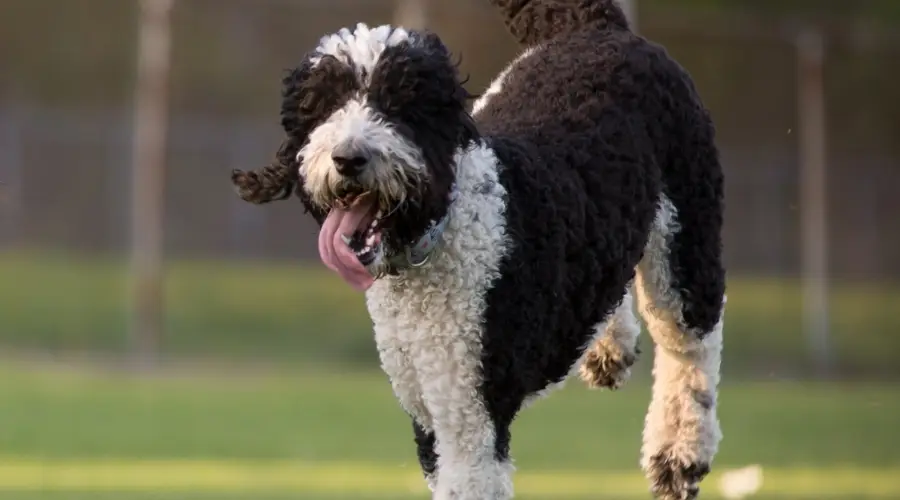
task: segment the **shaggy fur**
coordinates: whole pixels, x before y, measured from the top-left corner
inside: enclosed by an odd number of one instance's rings
[[[721,259],[723,183],[712,123],[687,73],[659,47],[631,33],[624,15],[613,0],[492,0],[525,50],[494,82],[468,113],[466,93],[447,49],[435,35],[387,27],[346,29],[325,38],[285,80],[281,121],[288,136],[273,165],[253,171],[235,171],[231,177],[243,199],[259,204],[285,198],[294,191],[323,228],[347,189],[374,191],[385,214],[376,220],[381,243],[366,244],[374,256],[365,263],[376,279],[365,292],[380,358],[401,405],[413,419],[413,435],[424,474],[436,500],[500,500],[513,497],[510,424],[523,407],[576,372],[592,386],[619,388],[637,356],[638,323],[633,310],[632,287],[655,348],[653,395],[646,420],[641,462],[657,499],[694,499],[721,440],[716,411],[724,300],[724,271]],[[439,220],[447,221],[438,245],[426,264],[414,267],[389,264]],[[320,240],[320,250],[339,243]]]

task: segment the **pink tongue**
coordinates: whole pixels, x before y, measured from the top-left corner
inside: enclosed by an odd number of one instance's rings
[[[362,221],[370,211],[375,200],[372,196],[362,195],[355,200],[349,209],[332,208],[321,229],[319,237],[319,250],[322,261],[328,268],[336,272],[349,284],[359,291],[365,291],[374,283],[374,279],[365,267],[359,261],[356,255],[342,239],[341,235],[352,236]]]

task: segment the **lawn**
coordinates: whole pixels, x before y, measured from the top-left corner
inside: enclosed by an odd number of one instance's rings
[[[293,366],[321,361],[348,363],[371,368],[377,366],[369,321],[361,297],[318,266],[277,263],[179,261],[168,264],[165,277],[167,334],[162,346],[165,355],[175,357],[278,361]],[[127,268],[121,261],[77,258],[67,255],[9,252],[0,254],[0,348],[58,353],[81,351],[120,354],[127,350]],[[724,369],[726,373],[801,375],[809,372],[810,361],[801,331],[801,299],[796,281],[734,276],[729,278]],[[831,297],[834,350],[839,368],[845,373],[897,374],[895,355],[900,351],[900,316],[894,312],[900,301],[900,290],[885,287],[837,285]],[[646,374],[649,361],[638,367]]]
[[[13,252],[0,254],[0,452],[0,498],[12,500],[344,500],[428,498],[415,459],[409,420],[400,410],[384,377],[378,373],[370,326],[361,297],[317,267],[280,263],[172,262],[166,268],[166,335],[161,349],[168,360],[187,360],[187,370],[143,376],[76,365],[43,364],[21,358],[22,353],[111,355],[116,360],[127,350],[127,268],[121,261]],[[729,468],[761,463],[766,476],[758,499],[900,499],[900,429],[900,387],[885,383],[807,383],[786,381],[785,375],[803,375],[810,367],[800,330],[800,295],[795,282],[747,277],[730,277],[721,412],[725,436],[713,476],[705,482],[704,498],[716,499],[718,474]],[[649,352],[642,360],[633,383],[618,393],[590,392],[576,383],[524,413],[513,427],[517,498],[540,500],[649,498],[637,465],[642,421],[648,399]],[[900,318],[891,306],[900,303],[900,291],[882,287],[841,285],[831,294],[833,338],[840,368],[846,372],[897,375],[896,352],[900,352]],[[250,360],[264,363],[266,374],[241,370]],[[213,361],[218,369],[198,368],[197,360]]]
[[[383,376],[377,373],[327,373],[244,375],[200,372],[149,376],[14,364],[0,371],[0,498],[16,500],[253,500],[298,499],[319,500],[428,498],[417,469],[408,419],[399,409]],[[894,385],[726,382],[722,389],[720,410],[725,436],[713,476],[706,481],[705,498],[716,498],[716,474],[728,468],[758,463],[764,466],[765,481],[758,499],[887,499],[900,497],[897,417],[900,413],[900,393]],[[649,498],[637,467],[642,419],[649,393],[645,382],[635,381],[620,392],[591,392],[576,382],[525,412],[513,427],[518,499]]]

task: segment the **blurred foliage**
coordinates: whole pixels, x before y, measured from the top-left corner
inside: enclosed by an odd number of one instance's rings
[[[362,21],[372,24],[392,21],[392,0],[352,0],[279,2],[271,0],[180,0],[175,10],[173,35],[175,40],[173,100],[176,107],[241,112],[271,112],[258,106],[260,96],[274,104],[277,94],[277,71],[295,63],[321,35],[338,27]],[[5,0],[0,3],[0,102],[3,93],[60,105],[98,105],[118,107],[129,103],[134,63],[137,12],[135,0]],[[641,24],[647,24],[647,36],[665,36],[666,19],[654,20],[655,13],[669,17],[673,11],[683,18],[705,13],[736,14],[769,21],[786,18],[841,25],[851,31],[858,26],[871,30],[875,24],[890,32],[900,19],[900,3],[892,0],[829,1],[809,0],[640,0]],[[486,0],[468,0],[450,3],[432,1],[432,25],[455,49],[475,57],[466,67],[475,77],[474,83],[482,84],[508,59],[513,46]],[[234,78],[235,68],[246,77]],[[221,99],[232,104],[222,107]],[[483,51],[487,45],[496,50]]]
[[[900,4],[894,0],[868,0],[846,1],[814,0],[681,0],[682,5],[701,4],[716,4],[722,8],[739,9],[767,14],[800,16],[820,20],[838,20],[848,22],[856,20],[872,20],[887,23],[895,23],[900,21]],[[649,2],[670,2],[673,0],[645,0]]]
[[[886,108],[871,114],[860,134],[900,134],[900,100],[892,96],[895,87],[883,88],[899,78],[900,67],[884,63],[895,58],[900,47],[874,42],[866,56],[845,40],[894,33],[900,20],[900,2],[889,0],[832,1],[821,0],[640,0],[640,26],[645,35],[666,45],[694,75],[704,95],[743,95],[748,81],[761,79],[765,66],[747,64],[736,52],[759,53],[762,46],[772,50],[772,36],[785,37],[781,24],[795,27],[807,21],[830,27],[829,54],[849,51],[854,61],[852,70],[839,63],[829,75],[829,88],[843,89],[854,109]],[[174,50],[171,95],[173,115],[200,113],[219,117],[260,118],[275,124],[281,73],[298,62],[323,33],[361,21],[373,24],[393,22],[392,0],[277,1],[273,0],[180,0],[175,8],[173,23]],[[5,0],[0,3],[0,106],[24,102],[59,108],[122,110],[130,108],[133,83],[137,12],[135,0]],[[471,76],[470,88],[478,92],[518,50],[486,0],[431,1],[431,28],[439,32],[452,49],[463,56],[463,70]],[[746,102],[757,107],[762,99],[777,101],[777,89],[755,89],[760,97]],[[766,50],[776,57],[792,58],[790,39],[784,38],[775,51]],[[736,29],[759,30],[759,41],[729,35]],[[716,113],[719,120],[746,115],[742,109]]]
[[[828,56],[824,70],[827,105],[831,272],[842,279],[900,280],[900,233],[892,230],[900,203],[894,192],[900,148],[900,66],[894,63],[900,50],[894,1],[708,1],[640,0],[640,32],[663,45],[690,72],[714,118],[726,179],[726,261],[730,269],[784,275],[799,273],[800,238],[797,113],[797,56],[791,36],[804,18],[823,25],[828,37]],[[313,258],[316,246],[306,244],[313,225],[308,218],[298,221],[291,203],[267,207],[263,216],[250,207],[236,208],[227,179],[230,168],[259,166],[271,158],[280,139],[278,113],[281,75],[311,49],[322,34],[363,20],[371,24],[391,22],[393,0],[178,0],[174,13],[170,143],[166,177],[167,251],[178,256],[250,255],[260,258]],[[0,142],[5,142],[3,131],[16,129],[18,147],[0,149],[0,177],[10,170],[20,171],[19,200],[16,241],[46,247],[114,251],[127,247],[128,193],[120,188],[128,179],[136,20],[135,0],[0,0]],[[430,25],[462,59],[462,71],[472,77],[467,88],[478,93],[519,50],[487,0],[430,1]],[[239,234],[254,244],[238,248]],[[194,186],[211,186],[200,195]]]
[[[797,15],[811,18],[830,19],[842,18],[846,20],[855,18],[874,19],[886,22],[900,21],[900,4],[894,0],[869,0],[847,1],[812,0],[638,0],[641,8],[652,9],[656,7],[665,7],[677,3],[678,7],[686,10],[707,9],[730,10],[741,10],[755,13],[781,15]]]

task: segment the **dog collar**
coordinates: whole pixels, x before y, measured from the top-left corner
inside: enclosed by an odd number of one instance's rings
[[[447,213],[440,219],[435,221],[433,220],[422,236],[413,244],[408,246],[401,252],[389,258],[389,264],[393,270],[420,267],[426,264],[429,260],[434,250],[440,242],[447,225],[450,219],[450,210],[448,206]],[[456,200],[457,196],[456,185],[451,188],[449,199],[450,205]]]

